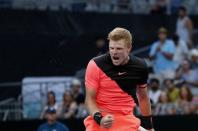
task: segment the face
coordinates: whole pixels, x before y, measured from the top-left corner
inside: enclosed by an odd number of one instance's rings
[[[167,103],[168,101],[168,97],[166,92],[161,92],[160,97],[159,98],[162,103]]]
[[[198,60],[198,56],[192,55],[191,58],[192,63],[193,62],[197,62]]]
[[[47,113],[46,116],[47,120],[49,124],[52,124],[56,121],[57,117],[56,113]]]
[[[164,41],[167,37],[166,33],[159,32],[161,33],[158,34],[158,38],[162,41]]]
[[[64,101],[66,102],[70,102],[72,98],[70,94],[69,93],[65,93],[64,96]]]
[[[151,89],[153,90],[157,90],[159,86],[157,82],[153,82],[152,84],[151,82]]]
[[[131,48],[127,47],[127,46],[124,40],[115,41],[111,40],[110,39],[109,46],[109,52],[111,57],[112,63],[116,66],[123,65],[127,63],[129,58],[129,55]]]
[[[73,92],[75,93],[79,93],[80,91],[80,85],[74,85],[72,88]]]
[[[183,98],[187,98],[188,94],[188,92],[186,88],[184,87],[182,88],[181,89],[181,95]]]
[[[54,104],[55,103],[55,99],[53,95],[52,94],[48,94],[48,100],[49,104]]]
[[[185,11],[181,10],[179,10],[179,13],[178,13],[180,17],[184,17],[185,15]]]
[[[174,86],[173,82],[171,80],[167,80],[165,81],[165,85],[168,89],[172,89]]]
[[[188,62],[184,62],[182,66],[182,67],[184,71],[188,71],[190,68],[190,66]]]

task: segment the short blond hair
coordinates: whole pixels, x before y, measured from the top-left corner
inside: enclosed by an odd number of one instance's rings
[[[108,35],[108,40],[119,41],[120,40],[124,40],[126,43],[127,47],[131,47],[132,45],[132,34],[127,29],[119,27],[117,27],[111,31]]]

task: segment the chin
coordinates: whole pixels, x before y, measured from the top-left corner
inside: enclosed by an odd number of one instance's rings
[[[121,64],[119,63],[114,63],[113,61],[113,65],[118,66]]]

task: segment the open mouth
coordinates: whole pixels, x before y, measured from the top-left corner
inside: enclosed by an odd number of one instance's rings
[[[119,60],[119,57],[115,56],[113,56],[113,60]]]

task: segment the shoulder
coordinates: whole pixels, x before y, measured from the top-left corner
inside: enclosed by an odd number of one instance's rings
[[[74,101],[73,101],[70,106],[72,108],[76,108],[77,107],[77,103]]]
[[[167,39],[166,42],[167,45],[170,46],[175,46],[174,41],[170,39]]]
[[[93,59],[93,60],[98,68],[102,70],[104,72],[106,72],[112,69],[113,67],[114,69],[114,66],[111,60],[110,54],[108,53],[105,54],[94,58]]]
[[[167,39],[167,41],[166,39],[167,43],[172,44],[174,44],[174,41],[171,39]]]
[[[39,131],[47,127],[49,125],[46,123],[44,123],[40,125],[38,129],[38,131]]]
[[[59,104],[57,103],[55,103],[54,107],[56,110],[59,106]]]
[[[183,19],[188,22],[192,20],[187,16]]]
[[[159,43],[158,39],[157,41],[153,42],[151,46],[152,48],[156,47]]]
[[[88,65],[91,66],[95,66],[99,64],[107,63],[110,59],[110,54],[108,53],[92,58],[89,62]]]
[[[69,131],[67,127],[67,126],[60,122],[57,122],[57,125],[66,131]]]
[[[50,107],[48,105],[44,105],[46,106],[42,109],[45,111]]]
[[[143,68],[147,68],[147,65],[144,59],[131,55],[130,57],[131,59],[131,63],[135,65]]]
[[[93,59],[94,62],[98,64],[103,63],[109,62],[111,59],[110,58],[110,54],[108,53],[101,55],[94,58]]]

